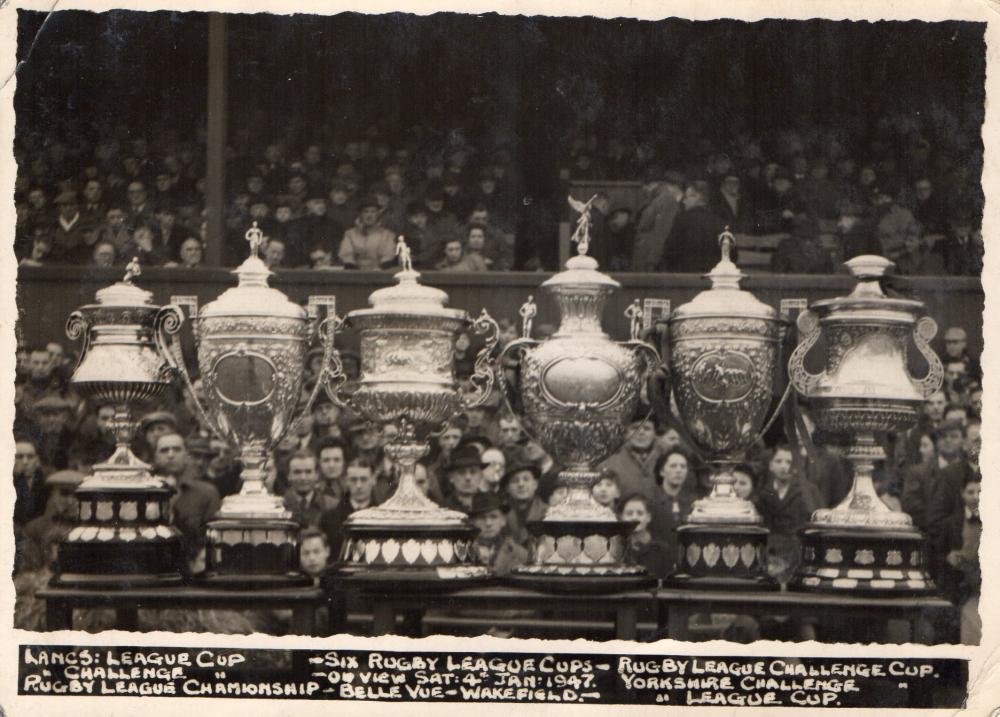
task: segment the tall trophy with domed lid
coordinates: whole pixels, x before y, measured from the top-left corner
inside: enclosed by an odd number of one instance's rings
[[[299,526],[285,508],[281,497],[271,494],[265,485],[265,465],[271,451],[297,419],[292,416],[300,400],[307,342],[318,333],[324,348],[324,367],[303,411],[308,412],[314,399],[326,383],[334,351],[334,296],[310,297],[308,310],[289,300],[285,294],[267,285],[271,272],[258,255],[264,235],[255,224],[247,233],[251,254],[235,271],[239,283],[199,310],[193,301],[176,299],[167,309],[182,317],[181,303],[190,305],[205,405],[199,404],[178,347],[175,343],[171,362],[181,373],[206,425],[237,448],[242,466],[240,492],[225,498],[217,515],[208,523],[205,580],[209,584],[238,588],[306,584],[310,579],[298,570],[297,542]],[[319,306],[327,306],[327,319],[320,321]]]
[[[867,255],[853,258],[845,264],[858,282],[851,295],[815,302],[797,321],[803,338],[789,360],[789,373],[796,390],[803,396],[819,429],[855,436],[847,457],[854,465],[853,485],[847,497],[834,508],[817,510],[802,532],[802,564],[792,583],[798,589],[812,591],[899,594],[930,593],[935,589],[926,570],[922,536],[906,513],[890,509],[878,496],[872,483],[875,463],[886,458],[876,434],[904,430],[915,423],[925,399],[940,387],[943,376],[942,363],[928,344],[936,332],[936,323],[929,317],[918,318],[925,308],[921,301],[887,297],[879,283],[894,264],[883,257]],[[822,335],[825,340],[825,371],[816,375],[805,368],[806,356]],[[929,366],[925,377],[917,380],[909,375],[907,355],[910,338]]]
[[[333,390],[335,400],[376,425],[394,424],[398,432],[383,450],[399,469],[399,483],[394,493],[383,504],[353,512],[344,525],[346,536],[338,566],[328,577],[357,579],[379,583],[420,584],[426,588],[453,586],[487,577],[487,568],[475,564],[471,547],[476,531],[463,512],[442,508],[424,495],[415,482],[415,463],[429,451],[428,438],[458,412],[484,402],[492,390],[493,376],[488,360],[498,340],[499,328],[484,310],[475,321],[462,309],[447,308],[447,293],[419,283],[405,240],[401,236],[396,247],[402,270],[395,275],[396,285],[376,290],[369,298],[370,308],[354,310],[345,317],[344,326],[360,331],[361,370],[359,379],[350,388],[339,385]],[[463,394],[455,377],[454,342],[458,335],[471,329],[488,337],[476,360],[471,390]],[[335,381],[343,385],[343,375],[338,366]]]
[[[784,323],[774,309],[739,287],[743,275],[729,257],[736,239],[727,229],[719,238],[723,258],[707,276],[713,286],[675,310],[670,320],[671,374],[676,402],[685,428],[712,468],[712,490],[708,496],[695,502],[687,524],[678,527],[679,558],[677,571],[670,582],[717,587],[777,587],[767,576],[765,554],[768,533],[753,503],[736,495],[732,468],[761,436],[770,405]]]
[[[526,429],[564,469],[558,474],[555,497],[542,520],[528,527],[537,535],[530,564],[514,569],[510,581],[552,590],[614,590],[654,583],[642,567],[625,562],[626,541],[635,524],[619,521],[612,509],[597,502],[591,492],[600,475],[595,466],[617,451],[626,438],[627,426],[639,403],[642,387],[648,374],[659,362],[659,355],[652,346],[639,340],[642,316],[636,305],[630,306],[631,341],[615,342],[602,330],[601,317],[605,301],[621,285],[598,270],[597,261],[588,255],[590,204],[569,199],[581,216],[573,237],[579,254],[569,259],[564,270],[541,284],[557,303],[561,316],[559,328],[551,338],[540,342],[529,337],[534,309],[532,300],[522,309],[524,337],[506,345],[497,362],[500,367],[508,354],[520,360],[520,376],[517,390],[523,409],[521,418]]]
[[[79,523],[60,544],[54,586],[110,588],[179,584],[183,559],[179,531],[169,524],[170,496],[175,492],[164,479],[150,474],[150,466],[135,456],[129,448],[136,426],[133,415],[134,406],[160,398],[171,384],[172,373],[163,354],[158,351],[154,336],[159,327],[165,344],[181,324],[170,311],[152,303],[152,294],[134,285],[134,277],[140,274],[139,262],[133,258],[121,282],[97,291],[95,304],[84,306],[70,315],[66,331],[70,339],[84,339],[80,360],[70,381],[76,392],[99,404],[111,404],[115,411],[112,425],[117,446],[109,460],[97,465],[77,490]]]

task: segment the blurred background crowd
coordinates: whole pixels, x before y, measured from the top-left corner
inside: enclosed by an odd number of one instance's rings
[[[228,21],[229,90],[222,236],[208,236],[205,102],[197,87],[206,80],[204,15],[67,12],[43,28],[40,14],[22,21],[22,39],[36,39],[19,76],[15,250],[22,265],[110,266],[139,256],[145,265],[191,268],[203,265],[213,243],[224,266],[235,266],[245,255],[244,233],[256,221],[269,239],[264,255],[273,268],[378,270],[392,264],[394,237],[405,235],[421,268],[459,271],[557,269],[560,222],[573,221],[564,197],[576,186],[595,201],[593,252],[612,271],[698,272],[711,266],[720,230],[775,238],[769,270],[782,273],[833,273],[843,259],[868,251],[889,256],[906,275],[979,275],[982,255],[982,65],[975,25],[886,23],[870,27],[847,23],[685,23],[445,16],[435,19],[353,16],[278,18],[233,15]],[[144,56],[126,64],[108,36],[149,45]],[[578,52],[582,38],[600,41],[592,53]],[[80,74],[65,78],[60,62],[80,67]],[[631,183],[630,201],[621,201],[620,183]]]

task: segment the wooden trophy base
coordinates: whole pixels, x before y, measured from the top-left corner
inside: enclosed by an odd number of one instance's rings
[[[812,524],[806,526],[800,533],[802,544],[802,562],[790,585],[791,589],[799,591],[863,595],[912,597],[933,594],[936,588],[926,569],[926,553],[923,536],[915,529],[879,529],[859,527],[841,527]]]
[[[776,590],[779,586],[767,573],[766,555],[768,531],[759,525],[747,524],[706,524],[685,524],[677,529],[678,543],[678,568],[664,583],[670,586],[725,590]]]

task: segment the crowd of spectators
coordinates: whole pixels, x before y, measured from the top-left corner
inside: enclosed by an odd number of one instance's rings
[[[736,233],[776,237],[771,270],[782,273],[830,273],[845,259],[864,252],[886,255],[907,275],[979,275],[982,268],[980,146],[948,112],[914,120],[918,113],[824,126],[809,124],[757,133],[737,128],[723,141],[712,141],[702,133],[683,138],[654,135],[636,141],[628,130],[567,131],[562,160],[548,170],[557,179],[552,197],[528,196],[513,143],[471,136],[458,127],[437,134],[419,127],[390,139],[375,124],[337,138],[267,139],[262,133],[237,130],[227,152],[227,202],[224,237],[206,236],[204,145],[168,131],[147,138],[123,126],[69,127],[57,137],[25,130],[18,133],[15,252],[23,265],[67,264],[105,266],[123,263],[137,255],[145,265],[191,268],[204,264],[207,242],[220,242],[224,265],[236,265],[245,255],[244,233],[256,221],[268,238],[263,255],[272,268],[379,270],[395,264],[395,237],[405,235],[418,268],[463,271],[552,268],[540,244],[557,242],[557,220],[572,221],[564,200],[572,181],[642,182],[642,199],[634,206],[611,202],[608,192],[598,192],[592,223],[593,249],[603,267],[613,271],[702,272],[715,263],[717,235],[727,226]],[[531,204],[549,201],[552,220],[525,232],[524,213]]]
[[[963,640],[976,641],[979,584],[978,539],[981,528],[978,510],[981,370],[960,327],[947,329],[941,353],[947,376],[942,390],[929,398],[919,424],[903,434],[885,437],[888,459],[877,470],[877,491],[888,505],[906,510],[929,538],[932,572],[944,595],[955,604],[955,622],[961,612]],[[15,403],[14,523],[19,627],[31,627],[40,614],[31,594],[48,580],[58,543],[75,521],[74,486],[113,450],[112,407],[81,400],[69,381],[74,358],[54,341],[46,346],[18,349]],[[485,405],[457,414],[433,441],[431,453],[417,465],[417,485],[438,504],[466,512],[480,531],[476,542],[477,558],[501,576],[529,559],[532,537],[527,524],[542,517],[555,492],[559,466],[524,429],[513,407],[495,393]],[[316,577],[339,557],[345,519],[354,511],[386,501],[398,483],[398,470],[382,448],[393,432],[351,415],[320,392],[318,399],[276,448],[268,465],[268,485],[301,525],[301,569]],[[601,466],[602,476],[592,492],[596,500],[637,525],[629,543],[630,556],[657,578],[665,578],[676,568],[676,527],[685,522],[694,501],[709,491],[708,469],[685,442],[683,427],[665,399],[664,376],[656,376],[646,388],[642,405],[631,422],[626,444]],[[814,430],[785,434],[781,429],[771,432],[736,470],[736,492],[756,503],[769,531],[768,572],[784,584],[799,561],[797,533],[815,509],[839,504],[851,486],[852,467],[845,457],[846,438]],[[240,490],[239,465],[232,446],[212,435],[190,398],[179,392],[142,415],[132,449],[178,489],[170,517],[182,533],[191,573],[202,569],[206,525],[224,497]],[[456,342],[456,371],[463,381],[472,374],[472,348],[464,335]],[[323,358],[316,350],[307,357],[303,402]],[[344,366],[350,376],[357,376],[358,358],[344,351]],[[517,337],[513,322],[505,320],[503,341]],[[806,408],[802,425],[812,425]],[[240,631],[229,623],[222,631]],[[554,329],[543,324],[539,335]]]
[[[643,196],[637,207],[609,200],[610,190],[597,192],[594,249],[612,271],[705,272],[716,259],[715,240],[725,227],[738,234],[774,236],[776,247],[769,268],[776,273],[833,273],[840,262],[863,253],[881,254],[895,261],[897,274],[910,275],[980,275],[982,267],[983,241],[980,226],[982,195],[979,180],[982,153],[973,136],[960,130],[955,116],[942,112],[918,122],[913,114],[879,117],[870,123],[804,124],[796,129],[777,128],[760,134],[737,128],[725,142],[713,142],[704,137],[637,139],[628,131],[597,132],[585,129],[568,134],[559,176],[564,182],[585,181],[599,188],[600,182],[642,181]]]

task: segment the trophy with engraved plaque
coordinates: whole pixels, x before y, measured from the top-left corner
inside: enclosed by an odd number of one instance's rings
[[[639,339],[644,317],[637,301],[625,312],[631,321],[631,340],[614,342],[603,330],[600,317],[607,298],[621,285],[598,270],[597,260],[587,255],[590,202],[573,204],[581,216],[573,237],[579,254],[567,260],[565,270],[545,281],[541,287],[555,299],[560,311],[560,327],[550,338],[539,342],[530,336],[535,307],[531,299],[522,309],[523,337],[506,345],[498,360],[497,375],[504,384],[502,368],[506,355],[519,359],[520,375],[516,390],[523,410],[521,417],[524,427],[563,468],[558,475],[555,497],[542,520],[527,526],[536,536],[530,563],[514,569],[508,581],[545,590],[614,590],[644,587],[654,582],[642,567],[626,561],[627,538],[636,524],[619,520],[612,509],[597,502],[591,492],[600,475],[595,466],[617,451],[626,438],[627,423],[639,404],[641,390],[649,374],[660,362],[656,348]]]
[[[299,527],[279,496],[272,495],[265,485],[265,465],[271,451],[297,419],[292,416],[300,400],[307,343],[318,334],[324,349],[323,368],[303,411],[307,413],[318,393],[326,385],[334,354],[334,297],[310,297],[308,310],[289,300],[285,294],[267,285],[271,273],[258,254],[264,236],[256,224],[247,233],[251,254],[235,271],[239,283],[199,310],[193,300],[177,301],[166,309],[180,319],[183,315],[180,304],[187,304],[191,313],[200,373],[204,386],[204,406],[196,397],[178,345],[165,352],[182,375],[206,425],[237,448],[242,466],[240,492],[225,498],[217,515],[208,523],[205,582],[223,587],[246,588],[308,584],[311,580],[299,571],[297,544]],[[319,306],[327,307],[327,318],[320,320]]]
[[[154,335],[160,330],[164,347],[181,324],[168,308],[152,304],[152,294],[132,282],[141,273],[137,259],[131,260],[123,281],[97,291],[96,303],[82,307],[69,316],[66,331],[70,339],[84,339],[80,360],[70,381],[75,391],[88,399],[115,407],[112,428],[116,438],[116,448],[110,459],[97,465],[76,491],[79,522],[60,544],[53,585],[63,587],[116,588],[179,584],[182,579],[183,556],[179,531],[170,524],[170,500],[175,490],[162,478],[151,474],[150,468],[129,449],[137,425],[132,415],[136,406],[163,397],[173,378],[165,355],[159,351]]]
[[[685,429],[712,469],[710,495],[695,502],[686,524],[678,527],[678,567],[670,582],[720,588],[775,588],[766,571],[767,530],[753,502],[735,494],[733,468],[771,424],[767,419],[785,322],[773,309],[739,287],[743,275],[730,257],[736,238],[728,230],[719,236],[722,258],[707,276],[713,286],[675,310],[670,320],[670,351],[673,392]],[[771,420],[779,413],[783,400],[774,407]]]
[[[420,490],[415,481],[415,463],[429,452],[428,438],[458,412],[486,401],[493,387],[493,374],[488,362],[497,342],[500,330],[485,310],[474,320],[462,309],[447,308],[447,293],[419,283],[420,274],[413,269],[408,248],[401,236],[396,248],[402,270],[395,275],[395,285],[374,291],[369,298],[370,308],[352,311],[344,318],[344,326],[361,332],[361,370],[359,379],[348,387],[339,365],[330,378],[334,400],[376,425],[394,424],[398,432],[383,450],[399,468],[399,483],[394,493],[382,504],[353,512],[344,523],[345,537],[339,564],[329,575],[330,579],[350,578],[380,583],[421,584],[427,588],[453,586],[479,581],[488,576],[487,568],[476,564],[472,546],[477,531],[463,512],[440,507]],[[456,336],[471,329],[487,338],[476,358],[471,390],[463,393],[456,379],[453,348]]]
[[[798,323],[802,339],[789,360],[789,374],[796,390],[802,395],[818,428],[855,437],[847,456],[854,466],[853,484],[847,497],[836,507],[814,511],[811,522],[801,531],[803,561],[792,582],[793,588],[808,591],[896,595],[918,595],[934,592],[934,585],[927,571],[923,537],[908,514],[890,509],[877,495],[873,482],[874,464],[887,456],[877,440],[878,433],[902,431],[915,423],[925,399],[940,387],[944,373],[940,360],[928,344],[937,331],[934,319],[922,315],[924,307],[921,301],[886,296],[879,282],[894,264],[881,256],[863,255],[844,263],[858,282],[851,295],[818,301],[799,317]],[[825,338],[825,371],[816,374],[807,371],[804,359],[821,337]],[[907,358],[910,339],[929,366],[925,378],[916,379],[909,375]]]

